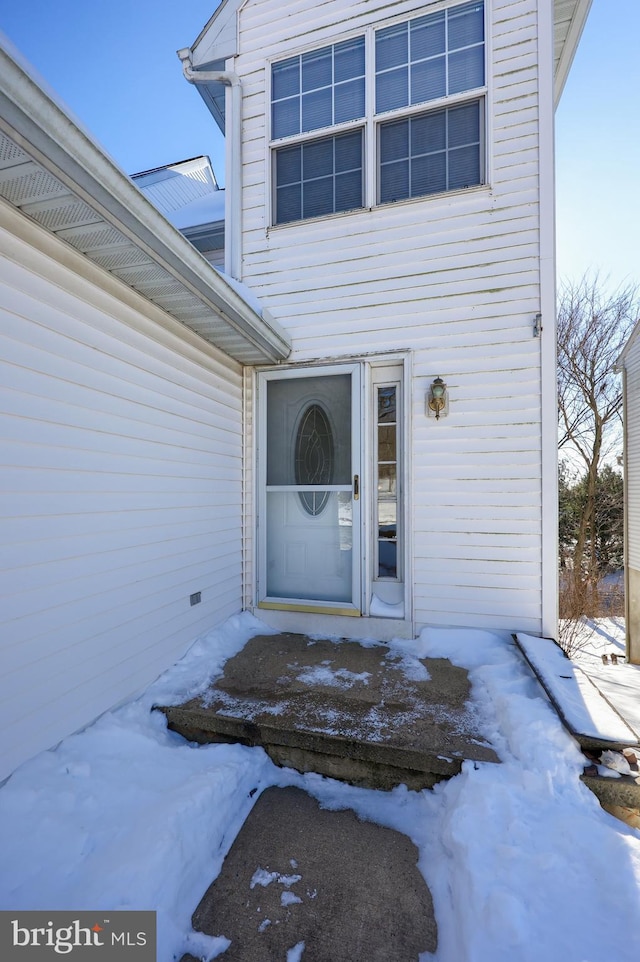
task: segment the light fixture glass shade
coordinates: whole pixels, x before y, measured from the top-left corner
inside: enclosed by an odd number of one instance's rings
[[[431,389],[431,393],[434,398],[438,399],[443,398],[446,387],[446,385],[439,376],[432,382]]]
[[[430,385],[427,397],[426,412],[429,417],[435,416],[436,420],[439,420],[441,415],[446,415],[448,408],[447,386],[441,377],[436,377]]]

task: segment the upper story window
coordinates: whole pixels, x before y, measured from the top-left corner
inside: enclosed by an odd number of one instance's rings
[[[272,66],[272,140],[289,139],[291,144],[274,150],[274,189],[275,223],[279,224],[353,209],[363,206],[363,135],[361,129],[351,130],[352,122],[365,119],[365,40],[363,36],[279,62]],[[345,132],[319,138],[299,137],[324,128],[340,128],[346,124],[348,128]]]
[[[484,16],[483,3],[475,2],[451,8],[377,31],[375,46],[376,68],[376,113],[428,102],[484,86]]]
[[[468,92],[483,89],[485,84],[484,3],[474,1],[377,31],[375,42],[376,70],[376,114],[394,112],[398,119],[380,121],[378,132],[378,203],[384,203],[479,185],[483,182],[484,152],[484,97],[469,99]],[[437,102],[441,108],[416,112],[412,108]]]
[[[358,130],[291,145],[275,151],[275,182],[276,224],[350,210],[363,205],[363,161],[362,132]]]
[[[273,222],[277,224],[480,185],[485,179],[485,48],[484,1],[456,5],[379,29],[372,28],[364,35],[272,64],[271,131],[274,211]],[[366,183],[366,155],[375,159],[375,183]],[[366,75],[371,73],[372,103],[366,103]]]
[[[365,117],[365,51],[364,36],[282,61],[272,66],[272,140],[336,125]]]

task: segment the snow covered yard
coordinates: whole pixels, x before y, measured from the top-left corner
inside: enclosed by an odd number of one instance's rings
[[[573,659],[589,676],[601,691],[617,708],[636,732],[640,733],[640,665],[625,664],[625,623],[623,618],[600,618],[586,624],[584,642],[578,649]]]
[[[417,656],[447,657],[469,671],[482,728],[501,755],[502,765],[465,763],[462,774],[430,791],[410,792],[402,787],[388,793],[359,789],[316,776],[276,768],[262,750],[233,745],[193,746],[166,729],[164,716],[149,709],[156,703],[175,704],[200,692],[252,635],[266,627],[245,613],[197,642],[185,657],[135,701],[102,717],[94,725],[22,766],[0,790],[0,907],[14,909],[155,909],[158,913],[158,962],[170,962],[188,951],[203,959],[215,958],[228,943],[191,932],[190,915],[215,875],[260,791],[270,785],[295,785],[305,789],[328,808],[352,807],[360,816],[407,833],[420,849],[420,868],[432,892],[440,933],[436,961],[446,962],[633,962],[640,956],[640,834],[607,814],[578,779],[585,760],[563,728],[511,642],[484,631],[426,630],[417,641],[393,643]]]

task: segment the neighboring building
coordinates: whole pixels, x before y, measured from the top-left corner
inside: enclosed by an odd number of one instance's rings
[[[553,110],[589,7],[588,0],[487,0],[483,3],[343,2],[276,4],[274,0],[225,0],[183,61],[220,125],[230,113],[225,199],[224,276],[149,202],[149,196],[215,262],[205,233],[220,225],[219,194],[205,157],[138,175],[139,191],[6,49],[0,51],[0,315],[4,500],[0,701],[0,777],[148,684],[203,632],[245,607],[276,625],[355,636],[411,636],[426,625],[556,633],[556,447],[554,305]],[[204,219],[181,220],[191,204]]]
[[[227,270],[250,287],[293,339],[287,365],[253,371],[247,379],[247,439],[256,461],[245,478],[247,514],[257,513],[246,548],[245,604],[276,626],[306,626],[354,634],[412,633],[425,624],[555,633],[557,623],[557,547],[553,116],[589,7],[589,0],[487,0],[480,2],[395,0],[300,2],[286,10],[275,0],[224,0],[192,47],[179,52],[187,79],[194,83],[221,129],[228,128],[227,209],[239,212],[227,225]],[[443,414],[437,419],[428,403],[437,377],[446,383]],[[390,616],[376,622],[338,616]],[[311,496],[311,482],[325,492]]]
[[[225,195],[218,185],[208,156],[201,156],[173,164],[131,175],[133,182],[165,217],[194,245],[214,267],[224,268],[224,233]]]
[[[637,324],[631,334],[618,363],[618,369],[622,372],[623,383],[625,517],[624,523],[625,559],[625,603],[627,646],[627,661],[640,665],[640,336],[640,324]]]

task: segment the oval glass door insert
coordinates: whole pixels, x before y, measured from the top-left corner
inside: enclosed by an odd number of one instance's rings
[[[295,480],[298,485],[328,485],[332,483],[335,459],[335,449],[333,435],[327,414],[319,403],[314,402],[305,409],[300,420],[295,442]],[[317,492],[299,492],[300,501],[305,511],[311,516],[319,516],[329,500],[330,491],[319,491]]]

